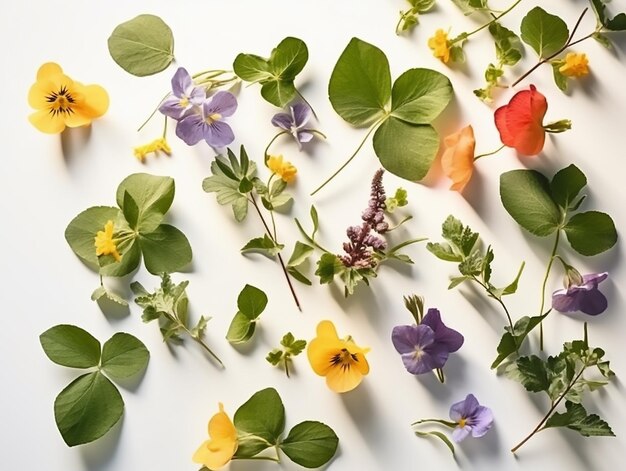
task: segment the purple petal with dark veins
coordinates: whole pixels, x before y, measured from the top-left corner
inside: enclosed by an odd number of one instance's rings
[[[401,325],[393,328],[392,333],[392,342],[397,351],[402,354],[408,353],[413,354],[418,347],[422,350],[433,342],[434,338],[434,333],[430,327],[422,325]]]
[[[204,112],[204,116],[207,117],[213,114],[217,113],[224,117],[228,117],[233,115],[237,108],[237,101],[233,94],[223,91],[219,91],[206,101],[203,106]]]
[[[180,98],[170,95],[159,107],[159,111],[166,116],[170,117],[177,120],[181,119],[189,107],[182,107],[180,104]]]
[[[296,128],[300,128],[306,124],[309,120],[312,112],[310,107],[305,103],[297,103],[290,107],[293,118],[293,122]]]
[[[290,130],[293,123],[291,115],[284,113],[278,113],[274,115],[271,121],[272,125],[288,131]]]
[[[229,125],[222,121],[216,121],[206,126],[204,137],[205,141],[212,147],[217,148],[225,147],[234,141],[234,133]]]
[[[487,407],[483,406],[479,406],[467,423],[471,426],[471,432],[473,437],[481,437],[485,435],[491,427],[493,423],[493,414],[491,410]]]
[[[416,351],[412,353],[405,353],[400,356],[407,371],[415,375],[422,374],[430,372],[437,367],[435,364],[434,359],[428,353],[424,352],[419,353],[418,355]]]
[[[460,349],[464,342],[464,336],[457,331],[448,327],[442,322],[439,310],[434,308],[429,308],[422,321],[421,325],[428,325],[435,333],[435,343],[442,344],[447,348],[448,352],[454,352]]]
[[[199,114],[194,114],[189,116],[188,116],[179,121],[176,127],[176,135],[188,145],[194,145],[204,138],[205,134],[205,127],[208,127],[206,123]]]
[[[171,80],[173,94],[179,98],[186,96],[190,93],[193,86],[193,81],[191,77],[185,68],[181,67],[177,69],[177,70]]]

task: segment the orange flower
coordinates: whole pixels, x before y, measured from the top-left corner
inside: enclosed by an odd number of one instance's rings
[[[496,126],[499,132],[502,143],[508,147],[515,148],[521,155],[538,155],[543,148],[545,140],[545,130],[543,124],[543,119],[547,110],[547,102],[545,96],[538,92],[534,85],[530,85],[530,90],[523,90],[514,95],[509,104],[496,109],[494,116]]]
[[[194,454],[192,460],[196,463],[201,464],[212,470],[218,469],[226,465],[232,458],[237,450],[238,446],[237,430],[229,417],[224,411],[223,404],[219,402],[219,412],[212,417],[208,424],[208,429],[209,439],[204,442]]]
[[[451,190],[462,192],[472,176],[474,167],[475,140],[474,133],[472,126],[468,125],[457,132],[445,137],[444,142],[445,149],[441,161],[443,170],[446,176],[452,180]]]

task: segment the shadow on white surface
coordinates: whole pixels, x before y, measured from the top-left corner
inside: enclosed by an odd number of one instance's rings
[[[111,463],[114,461],[121,435],[121,432],[125,418],[125,413],[116,424],[101,438],[93,442],[80,447],[80,455],[87,469],[91,471],[101,471],[111,469]]]
[[[68,166],[72,164],[70,163],[76,158],[84,158],[84,153],[91,136],[92,130],[91,125],[74,128],[67,128],[60,136],[62,153],[65,161]]]

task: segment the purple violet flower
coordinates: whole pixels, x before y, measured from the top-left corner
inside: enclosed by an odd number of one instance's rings
[[[311,141],[313,137],[313,133],[308,129],[304,128],[311,116],[312,112],[311,108],[305,103],[298,103],[289,106],[290,110],[290,113],[279,113],[274,116],[271,121],[273,125],[282,129],[292,134],[300,149],[302,144]]]
[[[453,431],[452,438],[458,444],[470,434],[474,437],[481,437],[485,435],[491,427],[493,423],[493,412],[487,407],[481,406],[476,398],[473,394],[468,394],[464,400],[456,403],[451,406],[449,415],[452,420],[458,424]]]
[[[566,288],[555,291],[552,296],[552,307],[559,312],[573,312],[580,311],[586,314],[595,316],[600,314],[605,311],[608,305],[606,297],[598,289],[598,285],[608,277],[608,272],[583,275],[581,284],[572,283]]]
[[[439,310],[431,307],[419,325],[402,325],[394,327],[392,333],[392,341],[396,349],[401,355],[405,368],[412,374],[423,374],[444,366],[450,353],[458,351],[464,342],[464,337],[457,331],[448,327],[442,322]]]
[[[163,114],[176,120],[179,120],[192,111],[194,107],[201,106],[206,98],[206,94],[203,88],[194,85],[192,78],[185,68],[180,67],[171,79],[172,92],[163,102],[158,109]]]
[[[237,108],[237,102],[235,97],[231,93],[223,91],[219,91],[204,102],[201,107],[200,112],[191,114],[185,117],[178,122],[176,129],[176,135],[189,145],[194,145],[203,139],[212,147],[216,148],[225,147],[234,141],[234,135],[230,126],[222,120],[222,118],[232,116]]]

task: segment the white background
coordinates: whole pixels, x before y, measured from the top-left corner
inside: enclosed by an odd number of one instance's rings
[[[452,27],[453,35],[478,25],[445,0],[423,19],[411,37],[397,37],[393,32],[403,1],[352,0],[304,2],[250,1],[164,1],[102,2],[40,1],[4,3],[0,23],[4,62],[1,72],[3,104],[1,173],[2,327],[0,331],[0,448],[3,469],[94,470],[195,470],[190,455],[206,437],[206,424],[221,400],[230,414],[257,390],[271,386],[279,390],[287,410],[287,428],[305,419],[320,420],[332,426],[340,438],[339,450],[330,467],[335,470],[477,469],[481,470],[622,469],[626,431],[626,403],[624,399],[625,274],[622,245],[591,259],[564,252],[583,272],[608,270],[612,276],[602,286],[611,306],[598,318],[553,313],[546,322],[547,352],[557,354],[563,341],[580,338],[583,320],[589,320],[591,343],[604,347],[618,377],[604,391],[588,396],[584,406],[608,420],[618,438],[582,438],[572,431],[549,430],[537,435],[514,457],[508,450],[533,428],[548,408],[547,401],[489,370],[505,319],[497,306],[469,285],[450,292],[445,287],[456,266],[435,259],[421,243],[407,250],[416,262],[412,267],[384,266],[370,288],[360,287],[352,298],[344,300],[340,286],[296,286],[305,312],[296,311],[278,265],[260,256],[241,257],[238,248],[263,231],[253,213],[243,225],[200,188],[214,154],[204,143],[190,149],[170,133],[174,156],[152,158],[143,166],[132,156],[132,148],[159,136],[161,120],[155,120],[140,133],[134,132],[167,90],[174,67],[152,77],[136,78],[121,70],[108,55],[106,39],[117,24],[145,12],[161,16],[174,30],[177,63],[191,71],[229,67],[239,51],[266,55],[284,36],[295,35],[308,43],[311,59],[295,83],[315,107],[328,142],[316,142],[301,153],[285,138],[272,149],[295,163],[299,170],[292,213],[278,218],[279,236],[290,248],[298,237],[292,217],[304,219],[314,202],[322,218],[321,241],[339,252],[346,225],[358,223],[377,162],[369,142],[348,169],[313,200],[307,195],[351,153],[366,131],[351,129],[333,110],[327,98],[327,83],[336,60],[353,35],[375,44],[387,53],[394,78],[409,67],[430,67],[450,75],[456,97],[436,125],[443,135],[471,122],[475,129],[478,152],[487,152],[501,145],[492,118],[494,107],[506,103],[515,91],[503,89],[492,108],[480,103],[470,91],[482,85],[482,71],[494,57],[493,44],[485,31],[466,44],[467,66],[448,68],[432,57],[425,43],[435,29]],[[426,236],[438,241],[441,222],[451,212],[473,227],[495,249],[495,282],[508,283],[523,259],[527,263],[518,294],[507,300],[515,317],[537,314],[541,279],[552,242],[525,234],[501,207],[498,194],[498,175],[513,168],[535,167],[549,174],[574,161],[587,175],[590,183],[585,208],[611,213],[619,230],[624,227],[623,158],[626,41],[617,35],[615,51],[607,51],[591,40],[576,49],[588,53],[593,73],[564,96],[553,84],[549,66],[538,69],[530,79],[549,99],[546,121],[571,118],[572,131],[548,138],[541,156],[519,159],[511,149],[478,162],[477,171],[464,196],[450,191],[437,163],[423,184],[411,184],[385,174],[389,193],[400,184],[409,190],[410,212],[416,217],[395,237]],[[99,280],[72,252],[62,236],[69,220],[92,205],[113,205],[117,183],[135,171],[175,177],[176,197],[168,218],[190,238],[195,260],[185,273],[174,275],[175,282],[188,279],[192,319],[211,314],[206,339],[228,368],[219,370],[190,342],[171,351],[162,343],[156,324],[142,324],[138,306],[115,312],[88,299]],[[53,398],[78,372],[52,364],[39,346],[38,334],[58,323],[79,324],[104,342],[116,331],[130,332],[145,342],[152,357],[142,382],[121,388],[126,407],[124,418],[104,439],[72,450],[64,445],[53,420]],[[55,60],[76,80],[104,85],[112,98],[108,114],[87,130],[52,136],[39,133],[28,122],[27,92],[41,63]],[[287,330],[310,341],[321,319],[333,319],[341,335],[352,334],[360,345],[370,346],[371,373],[355,391],[337,396],[310,368],[304,355],[297,358],[291,380],[264,359]],[[465,334],[465,345],[446,364],[447,382],[441,386],[432,375],[416,378],[406,372],[389,339],[392,326],[412,322],[401,297],[414,292],[426,296],[427,306],[439,307],[446,323]],[[447,417],[449,406],[472,392],[495,412],[495,426],[483,440],[467,439],[458,449],[456,463],[442,443],[415,437],[409,424],[422,417]],[[239,109],[230,122],[252,157],[258,159],[275,131],[268,121],[277,110],[261,99],[257,85],[239,92]],[[235,310],[236,295],[247,282],[267,291],[270,301],[253,342],[241,350],[231,347],[223,337]],[[571,26],[588,2],[560,0],[548,6]],[[229,466],[235,471],[297,469],[287,458],[282,464],[237,461]],[[518,32],[522,15],[538,2],[525,0],[503,23]],[[506,75],[515,78],[536,61],[529,49],[524,60]],[[159,282],[142,268],[132,277],[151,289]],[[560,287],[561,277],[558,266],[549,284],[550,290]],[[594,27],[591,12],[579,30],[584,34]],[[626,1],[611,2],[612,12],[626,10]],[[128,297],[129,277],[116,286]],[[506,7],[509,2],[493,1],[494,7]]]

